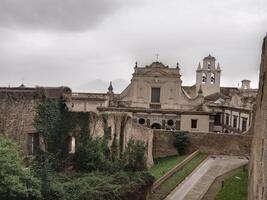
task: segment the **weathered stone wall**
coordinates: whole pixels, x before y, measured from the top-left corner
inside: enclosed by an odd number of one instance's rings
[[[257,99],[256,112],[253,123],[252,131],[253,137],[251,152],[251,157],[249,177],[249,200],[262,200],[267,199],[267,191],[266,193],[267,185],[267,76],[267,38],[265,38],[263,43],[262,50],[261,64],[260,68],[259,89]]]
[[[156,158],[164,157],[169,156],[176,155],[178,154],[177,150],[174,146],[175,136],[174,138],[175,132],[173,131],[168,131],[158,130],[154,130],[153,145],[153,157]]]
[[[195,133],[189,133],[189,137],[190,141],[189,150],[191,152],[197,149],[198,149],[202,152],[207,154],[228,155],[237,155],[248,156],[250,151],[252,137],[248,135],[239,135],[227,134],[205,133],[197,133],[193,132]]]
[[[146,153],[147,159],[147,163],[148,167],[149,167],[153,166],[154,162],[153,161],[152,148],[153,150],[153,130],[137,124],[131,119],[129,118],[127,121],[125,128],[125,134],[124,141],[125,146],[131,138],[135,140],[139,140],[144,141],[147,146],[147,155]]]
[[[11,92],[0,92],[0,134],[3,134],[13,139],[22,147],[23,151],[27,153],[27,144],[26,144],[28,133],[34,133],[35,130],[32,124],[35,116],[36,110],[36,102],[34,99],[34,92],[30,91],[26,93],[22,92],[13,93]]]
[[[19,87],[17,88],[0,88],[0,135],[4,135],[15,140],[19,144],[22,149],[24,153],[28,154],[29,149],[27,144],[27,140],[30,139],[29,134],[37,133],[33,125],[34,120],[36,113],[36,107],[44,98],[48,97],[59,98],[63,98],[69,101],[69,95],[71,94],[71,90],[66,87],[56,87],[46,88],[42,87],[32,88]]]
[[[242,135],[220,134],[210,133],[192,132],[188,132],[190,143],[188,150],[188,154],[198,149],[202,152],[208,154],[234,155],[249,155],[251,143],[251,136],[247,135]],[[162,157],[178,154],[173,144],[174,142],[174,136],[176,133],[175,131],[171,131],[156,130],[154,131],[153,148],[153,158]]]
[[[63,87],[55,88],[29,88],[21,87],[19,88],[0,88],[0,134],[5,135],[15,140],[21,147],[25,154],[28,154],[31,149],[28,143],[30,143],[32,139],[29,134],[36,134],[36,131],[33,125],[37,106],[41,101],[47,97],[62,98],[66,99],[67,104],[71,105],[71,90]],[[130,113],[118,113],[114,112],[102,113],[95,113],[91,112],[90,117],[90,133],[95,137],[103,137],[105,127],[110,131],[109,136],[109,145],[112,151],[118,156],[125,148],[130,138],[144,141],[147,146],[147,162],[148,166],[152,166],[153,164],[152,150],[153,134],[152,130],[134,123],[131,117],[132,117]],[[106,123],[103,114],[107,116]]]
[[[106,125],[108,129],[108,144],[110,148],[113,155],[119,157],[126,147],[130,139],[139,140],[143,141],[147,146],[147,150],[146,154],[147,158],[147,164],[149,168],[154,165],[152,153],[153,145],[153,130],[137,124],[134,121],[130,113],[116,112],[107,112],[105,113],[101,113],[97,114],[95,113],[91,113],[90,133],[95,137],[103,137],[105,133],[104,132],[105,127],[104,114],[107,118]]]

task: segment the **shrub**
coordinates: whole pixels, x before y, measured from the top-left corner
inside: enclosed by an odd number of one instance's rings
[[[80,171],[86,172],[90,172],[96,170],[102,170],[106,169],[106,165],[108,164],[108,160],[105,157],[103,147],[103,139],[99,138],[94,139],[90,136],[89,135],[86,137],[82,137],[78,138],[76,147],[76,151],[74,155],[74,158],[75,168]]]
[[[187,148],[189,144],[190,143],[189,138],[187,134],[187,132],[180,132],[176,134],[175,137],[174,145],[177,149],[178,153],[181,155],[186,153]]]
[[[130,139],[124,152],[122,155],[122,159],[121,161],[123,166],[125,170],[136,171],[142,171],[147,169],[146,164],[146,146],[144,142],[142,141]]]
[[[60,173],[55,174],[51,187],[52,188],[51,195],[48,199],[69,200],[77,200],[81,199],[86,200],[118,200],[127,199],[127,195],[130,193],[133,193],[142,187],[153,183],[154,179],[151,175],[146,172],[128,172],[120,171],[115,173],[111,175],[106,173],[94,171],[96,172],[81,174],[77,173],[68,175]]]
[[[41,199],[41,185],[39,180],[35,177],[33,175],[30,169],[24,168],[22,160],[19,149],[18,149],[16,144],[10,140],[2,137],[0,137],[0,195],[0,199],[12,200],[19,199],[24,200],[37,199]]]

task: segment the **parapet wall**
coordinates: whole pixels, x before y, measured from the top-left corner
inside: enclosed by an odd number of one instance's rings
[[[249,155],[252,137],[248,135],[219,134],[212,133],[192,132],[187,133],[189,137],[190,143],[188,150],[190,153],[198,149],[202,152],[207,154],[232,155],[248,156]],[[153,157],[155,158],[159,157],[163,157],[177,154],[176,148],[174,146],[175,137],[174,135],[179,132],[172,131],[156,130],[154,131],[153,148]]]
[[[253,124],[252,128],[253,138],[251,152],[251,158],[249,176],[249,200],[262,200],[267,199],[267,139],[267,76],[267,38],[265,38],[263,43],[261,61],[259,83],[259,89],[257,98],[256,113],[252,124]]]

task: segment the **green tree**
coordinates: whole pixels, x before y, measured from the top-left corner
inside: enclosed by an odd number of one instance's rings
[[[6,138],[0,137],[0,195],[0,199],[10,200],[21,199],[19,200],[41,199],[41,184],[39,180],[35,177],[33,175],[29,168],[24,168],[21,155],[16,143]]]
[[[76,151],[74,155],[74,158],[75,168],[80,171],[89,172],[96,170],[102,170],[107,162],[102,147],[102,139],[98,138],[94,139],[91,136],[87,135],[88,136],[80,137],[78,138],[76,146]]]
[[[188,146],[190,142],[189,139],[188,134],[185,132],[178,132],[175,136],[174,146],[176,147],[178,152],[180,155],[185,154]]]
[[[96,170],[102,171],[106,171],[106,170],[111,172],[115,170],[119,167],[117,163],[113,162],[111,162],[108,156],[108,145],[106,135],[102,138],[93,138],[90,134],[89,125],[89,121],[90,115],[80,114],[78,118],[79,125],[81,130],[80,131],[76,141],[76,150],[74,155],[74,159],[75,169],[79,171],[86,172],[90,172]]]

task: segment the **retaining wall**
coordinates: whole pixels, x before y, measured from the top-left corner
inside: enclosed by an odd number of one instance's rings
[[[213,133],[189,132],[188,134],[190,142],[188,149],[188,154],[198,149],[201,152],[206,154],[229,155],[236,155],[249,156],[250,149],[251,145],[252,136],[248,135],[219,134]],[[175,136],[178,132],[174,131],[154,130],[153,147],[153,157],[155,158],[169,156],[177,154],[176,148],[174,146]]]

